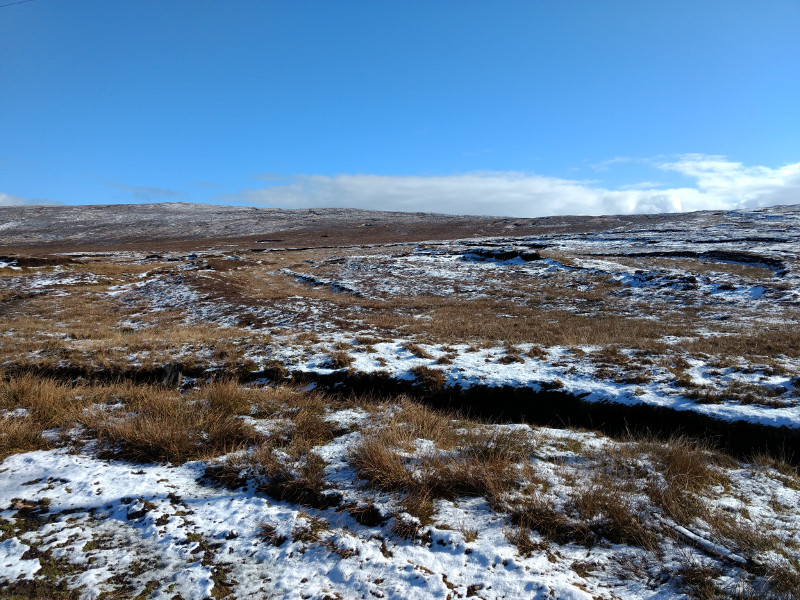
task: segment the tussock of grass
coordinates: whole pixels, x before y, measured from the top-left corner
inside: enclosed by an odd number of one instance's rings
[[[313,447],[325,444],[334,438],[332,425],[326,421],[320,410],[315,408],[313,404],[308,405],[300,407],[294,417],[294,429],[288,449],[295,456],[306,452]]]
[[[521,554],[529,554],[533,549],[530,545],[530,532],[535,530],[547,540],[561,544],[574,542],[584,545],[591,545],[594,539],[591,531],[587,525],[571,519],[562,511],[556,509],[552,500],[535,492],[526,496],[522,502],[515,505],[510,511],[511,521],[518,529],[510,533],[509,538],[520,550]]]
[[[354,358],[346,351],[338,350],[331,353],[326,361],[325,360],[324,367],[332,369],[344,369],[349,367],[354,362]]]
[[[429,394],[438,392],[442,390],[446,383],[446,376],[441,370],[427,367],[423,365],[419,365],[410,369],[411,374],[415,377],[416,383],[422,387]]]
[[[43,428],[28,417],[0,417],[0,461],[11,454],[49,448],[52,444],[42,436]]]
[[[782,560],[768,566],[766,574],[766,585],[771,595],[780,600],[796,600],[800,599],[800,562],[796,560]]]
[[[417,344],[410,342],[406,342],[401,346],[413,355],[419,358],[429,359],[433,359],[433,356],[423,348]]]
[[[243,387],[233,380],[211,382],[192,396],[199,401],[205,400],[208,404],[209,409],[214,412],[227,415],[246,415],[251,413],[253,406],[262,402],[263,394],[258,391]]]
[[[261,538],[268,543],[275,546],[280,546],[287,541],[287,537],[279,535],[275,526],[268,523],[263,523],[259,526]]]
[[[207,403],[192,401],[174,392],[152,388],[150,392],[128,402],[125,410],[110,411],[96,408],[81,415],[80,421],[97,435],[113,455],[137,462],[155,462],[162,461],[176,463],[233,450],[242,446],[255,443],[262,437],[248,424],[226,411],[230,406],[212,407]]]
[[[341,498],[338,494],[325,492],[329,487],[324,478],[325,461],[314,452],[307,452],[291,467],[277,457],[273,448],[265,445],[255,451],[251,464],[258,475],[265,477],[266,481],[259,486],[260,490],[280,500],[285,500],[305,506],[321,509],[339,505]]]
[[[375,430],[365,434],[360,444],[352,450],[350,460],[359,477],[380,490],[403,493],[403,503],[408,513],[417,517],[424,516],[435,498],[453,499],[464,496],[475,496],[496,499],[519,485],[520,475],[515,465],[527,452],[527,448],[515,433],[486,431],[477,426],[464,435],[456,430],[456,423],[450,415],[437,415],[421,405],[406,401],[392,417]],[[421,453],[407,454],[406,450],[413,450],[418,439],[433,442],[434,446]]]
[[[731,548],[743,556],[755,561],[762,553],[776,550],[780,545],[780,541],[768,531],[758,528],[752,521],[727,513],[716,510],[705,515],[704,519],[711,527],[715,537],[727,547]]]
[[[517,354],[513,353],[510,353],[503,356],[498,359],[498,363],[502,364],[523,363],[525,362],[523,358]]]
[[[259,418],[266,418],[274,415],[287,405],[292,406],[305,402],[308,394],[299,390],[295,387],[284,385],[279,385],[254,390],[249,394],[249,399],[252,404],[252,415]]]
[[[800,473],[797,468],[784,458],[780,458],[761,453],[757,453],[751,460],[752,465],[751,469],[758,471],[766,471],[770,476],[780,480],[783,485],[796,490],[800,490]]]
[[[330,524],[326,519],[317,516],[301,515],[305,518],[305,522],[301,525],[296,527],[292,530],[292,538],[297,541],[308,544],[320,541],[321,534],[329,530]]]
[[[685,566],[680,569],[677,574],[680,579],[681,585],[690,596],[698,600],[715,600],[720,597],[716,579],[722,574],[719,568],[709,563],[704,563],[693,559]]]
[[[395,512],[391,524],[391,531],[399,537],[406,539],[415,539],[420,538],[424,528],[429,525],[434,511],[433,502],[431,498],[427,496],[409,496],[404,501],[402,505],[404,510]]]
[[[29,375],[0,380],[0,408],[11,411],[22,409],[26,410],[26,415],[4,416],[0,417],[0,456],[4,457],[13,453],[54,447],[55,442],[42,436],[45,430],[59,428],[65,430],[71,427],[77,420],[81,410],[92,403],[99,394],[97,389],[83,385],[75,386]]]
[[[649,522],[648,516],[642,515],[642,506],[636,504],[633,496],[626,487],[625,483],[613,477],[601,473],[595,475],[588,489],[572,491],[572,504],[580,522],[586,525],[596,537],[607,539],[613,543],[621,543],[634,545],[653,550],[657,548],[658,537]]]
[[[515,430],[486,428],[476,424],[468,423],[466,429],[459,432],[459,441],[470,453],[487,460],[505,460],[512,463],[524,462],[529,459],[534,449],[529,430]]]
[[[399,410],[392,414],[391,418],[386,422],[384,429],[387,435],[394,439],[410,442],[419,438],[432,441],[442,448],[452,447],[458,440],[458,435],[455,430],[454,423],[455,415],[446,411],[434,410],[422,403],[405,397],[399,397],[396,405]]]
[[[419,466],[423,472],[418,483],[426,493],[434,497],[452,499],[462,496],[473,496],[495,498],[503,493],[516,487],[519,482],[519,474],[504,447],[483,448],[467,447],[454,452],[430,454],[422,459]]]
[[[647,493],[651,501],[659,507],[669,517],[679,524],[686,525],[691,524],[695,518],[705,515],[705,510],[699,495],[712,485],[722,482],[723,477],[720,472],[712,468],[713,460],[716,455],[707,447],[695,440],[679,437],[664,442],[649,440],[637,443],[636,450],[650,455],[657,470],[657,478],[648,481]]]
[[[351,462],[360,477],[381,490],[398,492],[410,489],[414,486],[414,482],[411,471],[399,453],[393,447],[386,445],[386,437],[376,435],[365,438],[354,450],[351,457]]]
[[[291,420],[291,425],[279,434],[263,439],[253,450],[242,455],[229,457],[220,465],[214,465],[207,470],[208,477],[225,485],[234,486],[242,485],[248,477],[256,477],[260,490],[276,498],[316,508],[326,508],[339,505],[341,499],[340,495],[327,491],[329,486],[324,479],[325,461],[313,451],[314,447],[330,442],[334,438],[333,426],[324,419],[326,407],[325,400],[321,395],[280,387],[261,393],[270,396],[273,414],[286,414]]]
[[[78,411],[91,402],[90,389],[85,387],[68,385],[49,379],[39,378],[29,374],[0,383],[0,408],[12,410],[20,408],[27,409],[31,419],[44,429],[66,426],[74,422],[75,417]]]
[[[710,486],[726,482],[723,475],[714,465],[727,461],[699,442],[683,438],[660,441],[646,438],[616,445],[586,456],[588,477],[579,481],[571,481],[568,501],[562,507],[540,492],[527,493],[507,506],[513,523],[517,527],[508,536],[525,549],[530,542],[530,531],[535,530],[547,540],[563,544],[569,542],[592,545],[602,540],[639,546],[657,554],[660,550],[660,540],[672,532],[653,516],[659,511],[680,525],[689,526],[698,519],[709,521],[711,514],[704,500]],[[718,542],[725,543],[731,538],[712,526]],[[535,471],[526,475],[527,480],[535,481]]]

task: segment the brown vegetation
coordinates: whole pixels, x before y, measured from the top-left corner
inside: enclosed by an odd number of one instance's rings
[[[218,402],[214,405],[183,397],[178,393],[153,387],[137,398],[128,400],[124,409],[110,410],[97,407],[82,414],[78,420],[93,432],[106,446],[109,453],[129,460],[143,462],[164,461],[179,463],[196,458],[224,453],[258,441],[261,437],[252,427],[227,410],[235,403]]]

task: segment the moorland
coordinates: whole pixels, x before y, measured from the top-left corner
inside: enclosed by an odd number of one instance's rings
[[[38,598],[798,598],[800,585],[800,206],[681,214],[521,219],[326,209],[297,211],[179,204],[126,206],[0,208],[0,590],[5,598]]]

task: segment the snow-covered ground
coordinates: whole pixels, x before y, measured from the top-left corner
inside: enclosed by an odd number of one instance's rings
[[[508,513],[479,496],[435,500],[433,514],[410,539],[398,533],[398,522],[419,520],[404,512],[401,496],[369,488],[354,472],[351,454],[370,429],[398,407],[388,406],[378,413],[351,408],[327,411],[326,421],[343,428],[333,440],[310,450],[324,461],[327,492],[339,496],[335,506],[317,509],[268,496],[258,486],[259,478],[242,479],[240,488],[223,487],[204,477],[207,468],[248,453],[244,450],[219,458],[176,465],[135,463],[98,458],[91,442],[81,450],[56,449],[12,455],[2,463],[0,583],[36,578],[63,582],[81,598],[99,598],[105,591],[128,597],[199,599],[213,597],[256,598],[544,598],[692,598],[687,566],[707,570],[718,589],[732,593],[747,586],[766,594],[768,578],[752,575],[798,559],[800,493],[797,480],[770,469],[742,464],[719,469],[724,475],[703,500],[715,511],[727,516],[746,515],[748,525],[770,528],[781,549],[760,551],[717,542],[701,521],[683,527],[651,507],[643,509],[649,524],[660,535],[657,549],[601,539],[591,543],[555,542],[533,531],[526,547],[518,545]],[[555,510],[593,486],[593,472],[619,444],[591,433],[497,425],[494,430],[528,439],[535,449],[520,466],[523,480],[534,481]],[[420,438],[409,457],[437,450],[433,441]],[[357,519],[358,507],[375,507],[374,523]],[[253,419],[266,431],[275,430],[268,420]]]

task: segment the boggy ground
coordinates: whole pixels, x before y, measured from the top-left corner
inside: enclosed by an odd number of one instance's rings
[[[797,265],[798,208],[780,207],[748,213],[697,213],[664,222],[629,224],[601,231],[406,243],[401,242],[306,248],[243,248],[233,245],[197,246],[191,251],[113,251],[7,255],[0,263],[0,359],[7,370],[82,368],[86,373],[124,372],[173,364],[188,375],[215,368],[250,372],[278,366],[292,372],[327,374],[339,368],[461,389],[476,386],[556,387],[594,401],[639,404],[697,413],[713,418],[795,429],[800,428],[800,398],[798,391],[800,289]]]
[[[616,219],[502,220],[407,217],[396,240],[385,215],[371,225],[362,214],[339,214],[327,225],[362,221],[359,234],[284,219],[246,237],[191,240],[192,227],[163,242],[121,239],[109,224],[98,239],[61,235],[22,244],[17,228],[0,228],[13,244],[0,260],[0,359],[5,374],[0,392],[1,582],[10,597],[437,597],[797,598],[799,568],[797,442],[800,425],[800,359],[797,206],[755,211]],[[657,438],[615,426],[613,438],[595,431],[548,427],[470,418],[468,403],[452,414],[435,411],[405,396],[335,383],[350,381],[394,382],[413,397],[468,398],[485,390],[507,391],[535,404],[537,391],[556,390],[613,416],[613,407],[639,407],[675,416]],[[720,451],[720,438],[698,439],[680,435],[680,415],[744,432],[771,431],[772,445],[732,456]],[[332,393],[311,390],[329,381]]]

